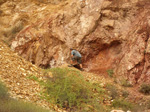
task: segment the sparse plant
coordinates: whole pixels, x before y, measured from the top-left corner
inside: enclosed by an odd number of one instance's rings
[[[113,99],[117,98],[118,96],[119,98],[118,90],[116,86],[111,84],[107,84],[106,87],[107,91],[108,89],[109,94],[112,98]]]
[[[18,22],[16,25],[11,28],[11,34],[15,34],[23,29],[24,25],[23,27],[23,22]]]
[[[112,103],[112,107],[116,108],[120,108],[124,110],[125,111],[130,110],[134,108],[133,104],[125,100],[121,99],[115,99]]]
[[[142,84],[140,87],[139,91],[144,94],[149,95],[150,93],[150,84]]]
[[[3,40],[4,43],[9,46],[9,41],[10,40],[7,39]]]
[[[132,87],[131,81],[130,83],[128,80],[123,79],[121,82],[121,85],[125,87]]]
[[[113,69],[108,69],[110,70],[107,70],[108,75],[111,77],[113,77],[114,72]]]
[[[147,106],[146,104],[147,109],[150,109],[150,100],[149,100],[146,102]]]
[[[1,83],[0,84],[0,112],[49,112],[49,110],[46,110],[42,108],[36,106],[30,103],[25,102],[18,100],[10,98],[10,97],[5,86]]]
[[[49,70],[53,73],[53,77],[49,78],[48,79],[45,85],[46,90],[45,93],[45,98],[52,103],[57,105],[62,108],[70,109],[73,111],[80,109],[80,110],[85,111],[87,110],[92,111],[102,110],[103,108],[100,103],[100,100],[103,100],[99,97],[103,95],[104,90],[102,90],[101,86],[97,84],[96,83],[92,84],[84,80],[84,79],[80,73],[80,72],[76,70],[72,70],[64,68],[54,68]],[[86,106],[86,110],[85,108]]]
[[[129,94],[130,93],[126,90],[122,91],[122,96],[125,98],[127,98]]]
[[[9,95],[8,95],[6,87],[0,82],[0,99],[3,99],[1,100],[5,99],[5,100],[9,98]]]
[[[38,77],[34,76],[35,75],[31,75],[28,77],[27,78],[35,81],[39,81]]]

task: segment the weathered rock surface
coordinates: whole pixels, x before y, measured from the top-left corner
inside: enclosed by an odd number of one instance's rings
[[[1,5],[1,15],[3,15],[3,20],[2,24],[5,25],[6,29],[3,33],[4,38],[13,30],[16,25],[15,36],[14,34],[15,39],[12,40],[11,48],[17,52],[23,57],[38,66],[43,67],[51,67],[60,65],[69,62],[69,48],[71,47],[75,48],[80,51],[83,56],[83,64],[87,71],[91,71],[98,74],[103,75],[107,75],[107,70],[112,69],[114,72],[118,80],[118,82],[122,80],[129,80],[133,84],[146,82],[150,82],[150,69],[149,71],[150,61],[149,57],[150,49],[149,39],[150,13],[150,1],[148,0],[104,0],[69,0],[61,3],[55,6],[55,7],[50,4],[46,4],[40,5],[34,3],[28,4],[28,6],[26,2],[21,2],[13,7],[13,2],[7,2]],[[7,22],[5,21],[6,17],[9,17],[10,25],[6,26]],[[20,28],[18,24],[21,24],[22,27]],[[9,16],[13,13],[12,17]],[[22,7],[21,3],[24,4]],[[8,26],[10,29],[8,31]]]

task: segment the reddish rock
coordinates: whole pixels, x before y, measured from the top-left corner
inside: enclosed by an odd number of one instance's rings
[[[83,64],[85,69],[98,74],[107,76],[107,70],[113,70],[118,82],[122,80],[129,80],[133,84],[146,82],[150,82],[150,61],[149,57],[150,53],[150,42],[149,38],[150,24],[150,0],[131,0],[133,1],[125,0],[77,0],[79,1],[73,0],[69,1],[66,1],[58,5],[54,8],[49,5],[42,5],[38,8],[33,9],[33,6],[37,6],[34,3],[32,7],[23,9],[29,16],[32,21],[27,23],[23,30],[19,31],[16,36],[12,43],[11,48],[17,52],[23,57],[38,66],[47,68],[48,67],[58,66],[64,63],[69,63],[70,55],[69,48],[71,47],[75,48],[80,51],[83,56]],[[30,8],[32,9],[28,14]],[[32,16],[35,14],[37,16]]]

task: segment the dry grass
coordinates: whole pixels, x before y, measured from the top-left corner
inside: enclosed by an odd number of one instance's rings
[[[49,112],[49,111],[36,106],[32,104],[21,101],[19,101],[15,99],[10,98],[8,92],[7,94],[7,90],[5,86],[0,82],[0,112]]]

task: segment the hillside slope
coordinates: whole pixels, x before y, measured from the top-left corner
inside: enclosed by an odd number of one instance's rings
[[[24,59],[20,57],[15,53],[10,50],[10,48],[1,41],[0,42],[0,80],[9,88],[9,92],[11,96],[12,97],[16,99],[23,99],[23,100],[35,103],[46,108],[49,108],[49,105],[47,101],[41,100],[40,95],[40,91],[41,93],[42,89],[39,84],[35,81],[28,78],[28,77],[33,75],[39,78],[42,78],[41,69],[33,65],[29,62],[25,61]]]
[[[86,72],[83,74],[88,79],[98,80],[100,82],[104,82],[103,86],[108,82],[113,83],[114,79],[116,84],[120,84],[124,81],[129,82],[134,88],[127,88],[130,94],[129,99],[136,103],[140,103],[149,100],[149,96],[146,96],[138,92],[140,85],[144,83],[150,83],[150,41],[149,37],[150,25],[150,0],[75,0],[56,0],[58,3],[38,2],[35,0],[22,1],[18,0],[13,1],[6,1],[0,4],[0,76],[2,80],[10,89],[10,94],[15,98],[19,98],[34,102],[49,108],[49,104],[38,97],[42,89],[37,82],[28,78],[29,76],[33,75],[42,79],[43,75],[41,69],[37,67],[46,68],[51,68],[60,66],[70,62],[70,55],[69,48],[74,48],[80,51],[83,56],[83,66]],[[108,73],[111,70],[114,78],[110,79]],[[9,45],[13,51],[10,50],[5,44]],[[91,74],[87,72],[97,73],[95,74]]]
[[[21,99],[25,101],[34,103],[45,108],[51,109],[55,109],[57,111],[61,111],[61,110],[57,108],[52,104],[48,103],[49,102],[41,98],[41,93],[43,90],[43,88],[34,78],[37,78],[41,80],[45,80],[46,76],[47,77],[42,70],[31,63],[25,60],[21,57],[17,55],[17,54],[10,50],[10,48],[1,41],[0,42],[0,80],[9,88],[9,92],[12,98],[19,99]],[[115,79],[113,78],[106,77],[97,75],[92,73],[82,72],[81,73],[84,77],[86,81],[100,84],[103,89],[106,89],[106,86],[111,84],[118,91],[116,95],[119,100],[120,95],[119,97],[117,94],[122,94],[122,91],[126,91],[129,94],[127,98],[125,99],[127,99],[133,103],[138,104],[139,104],[145,108],[146,108],[147,102],[149,101],[150,97],[150,96],[146,96],[138,92],[139,89],[137,85],[137,87],[124,87],[119,85],[115,83]],[[107,99],[103,99],[106,103],[102,104],[108,106],[111,104],[111,100],[109,95],[106,91],[105,95]],[[68,68],[66,64],[63,65],[58,68],[66,69],[70,69],[70,72],[72,69],[72,73],[75,69],[76,68]],[[146,109],[145,112],[146,112],[150,111]],[[31,79],[30,77],[34,76]]]

